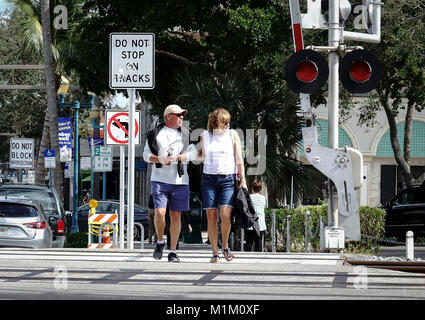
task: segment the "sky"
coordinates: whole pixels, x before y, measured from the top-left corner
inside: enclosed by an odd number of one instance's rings
[[[5,11],[6,8],[10,6],[11,6],[11,4],[7,2],[5,1],[7,0],[0,0],[0,12],[1,12]]]

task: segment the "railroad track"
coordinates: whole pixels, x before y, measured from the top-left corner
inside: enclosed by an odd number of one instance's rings
[[[401,261],[380,261],[358,260],[349,260],[349,259],[345,261],[345,264],[356,265],[360,265],[372,268],[388,269],[391,270],[408,272],[419,273],[425,273],[425,262]]]

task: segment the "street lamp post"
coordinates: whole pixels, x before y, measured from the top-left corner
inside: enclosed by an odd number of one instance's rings
[[[78,188],[79,166],[79,130],[78,126],[79,116],[79,109],[82,107],[92,108],[94,105],[95,94],[90,94],[89,102],[85,103],[81,103],[76,98],[73,103],[65,103],[65,94],[58,94],[60,108],[69,107],[73,108],[74,114],[74,172],[73,195],[73,209],[72,222],[71,233],[79,232],[78,221],[78,201],[79,199],[78,195],[79,191]]]

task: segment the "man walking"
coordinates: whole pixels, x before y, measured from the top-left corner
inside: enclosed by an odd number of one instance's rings
[[[181,211],[189,211],[189,181],[186,162],[196,158],[196,148],[194,152],[186,153],[189,140],[189,134],[187,129],[182,128],[183,120],[188,111],[177,105],[168,105],[164,112],[164,119],[165,123],[159,125],[150,131],[148,133],[143,155],[145,161],[153,164],[151,179],[151,188],[155,211],[155,218],[154,216],[155,227],[158,238],[153,257],[158,260],[162,258],[163,251],[165,243],[163,238],[165,225],[166,225],[165,216],[168,204],[170,216],[170,250],[168,256],[168,261],[173,262],[180,262],[176,249],[181,227]]]

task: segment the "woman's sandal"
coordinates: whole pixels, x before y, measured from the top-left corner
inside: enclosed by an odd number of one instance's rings
[[[221,260],[220,259],[218,255],[214,255],[211,259],[210,262],[213,263],[217,263]]]
[[[234,259],[234,255],[232,253],[229,248],[225,249],[223,251],[224,258],[228,261],[230,261]]]

